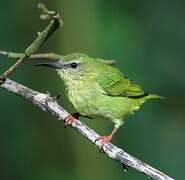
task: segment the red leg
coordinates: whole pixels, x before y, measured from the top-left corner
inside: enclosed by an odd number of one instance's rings
[[[79,113],[73,113],[71,114],[65,119],[65,123],[64,127],[66,128],[67,126],[72,124],[74,121],[74,120],[79,118]]]
[[[110,135],[106,136],[102,136],[96,139],[95,142],[98,141],[102,142],[101,143],[101,149],[103,149],[103,146],[107,143],[109,143],[112,139],[118,128],[114,128]]]

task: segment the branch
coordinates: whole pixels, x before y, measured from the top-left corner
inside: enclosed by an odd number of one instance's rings
[[[38,36],[32,43],[28,48],[26,48],[22,56],[18,59],[16,63],[3,73],[0,77],[0,84],[4,83],[6,80],[6,78],[10,76],[20,65],[34,53],[35,53],[46,40],[60,27],[64,24],[60,18],[59,14],[55,11],[49,11],[45,6],[45,5],[40,3],[39,5],[38,3],[38,8],[42,10],[41,19],[45,20],[46,19],[50,18],[51,20],[47,27],[41,32],[38,33]]]
[[[52,61],[56,60],[59,60],[62,56],[58,54],[52,53],[42,53],[40,54],[35,54],[31,55],[28,59],[32,59],[35,60],[39,59],[43,59],[54,60]],[[25,55],[22,53],[9,52],[5,51],[0,51],[0,55],[7,56],[9,58],[15,59],[20,58],[21,58]]]
[[[53,53],[43,53],[39,54],[35,54],[29,55],[31,56],[27,58],[30,59],[46,59],[51,60],[53,61],[58,60],[62,58],[62,55],[57,54]],[[19,53],[4,51],[0,51],[0,55],[7,56],[8,58],[17,59],[15,58],[20,58],[24,57],[24,54],[23,53]],[[97,59],[97,60],[102,62],[103,63],[111,65],[114,65],[115,63],[115,61],[113,60],[106,60],[98,58]]]
[[[9,91],[26,99],[43,110],[48,112],[55,116],[59,119],[64,121],[69,115],[69,113],[58,104],[55,98],[52,97],[48,94],[41,93],[33,90],[15,82],[11,80],[7,79],[5,83],[1,85],[1,87]],[[172,180],[174,179],[157,170],[143,162],[132,156],[123,150],[117,147],[110,143],[109,143],[104,146],[104,150],[106,154],[106,155],[122,164],[124,167],[126,166],[134,168],[134,169],[143,173],[155,180]],[[77,119],[73,122],[72,127],[81,134],[87,139],[93,143],[95,142],[95,141],[99,136],[96,132],[91,129],[86,125]],[[101,148],[101,144],[97,141],[95,144],[99,149]]]

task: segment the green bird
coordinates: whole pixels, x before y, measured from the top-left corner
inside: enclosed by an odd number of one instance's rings
[[[106,136],[99,137],[97,141],[101,140],[102,148],[106,142],[107,143],[111,141],[113,136],[119,128],[119,127],[123,125],[125,118],[130,115],[137,111],[144,102],[150,99],[162,98],[155,94],[151,94],[144,91],[141,87],[130,80],[123,75],[117,68],[107,64],[102,61],[102,59],[90,57],[84,54],[79,54],[75,53],[62,57],[58,62],[54,62],[37,64],[37,66],[45,66],[56,69],[57,73],[64,82],[68,93],[68,97],[70,101],[73,105],[77,112],[69,116],[66,120],[66,125],[69,125],[73,123],[74,119],[80,116],[85,116],[94,119],[105,119],[110,121],[114,123],[114,128],[110,135]]]

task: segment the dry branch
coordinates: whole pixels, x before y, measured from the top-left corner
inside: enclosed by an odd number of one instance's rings
[[[1,87],[9,91],[26,99],[43,110],[48,112],[55,116],[59,119],[64,121],[69,115],[69,113],[57,103],[56,99],[52,97],[48,94],[41,93],[33,90],[22,85],[11,80],[7,79],[5,83],[1,85]],[[134,168],[134,169],[143,173],[155,180],[172,180],[174,179],[170,177],[152,167],[132,156],[123,150],[117,147],[110,143],[109,143],[104,146],[104,150],[106,155],[122,164],[124,166],[126,166]],[[93,143],[94,143],[96,139],[99,135],[82,122],[76,119],[73,123],[72,127],[86,138]],[[101,144],[98,141],[94,144],[99,148],[101,148]]]

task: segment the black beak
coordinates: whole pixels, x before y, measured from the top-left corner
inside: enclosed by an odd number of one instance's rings
[[[64,64],[61,64],[56,62],[53,62],[49,63],[39,63],[34,66],[42,66],[45,67],[43,66],[56,69],[60,69],[64,68]]]

